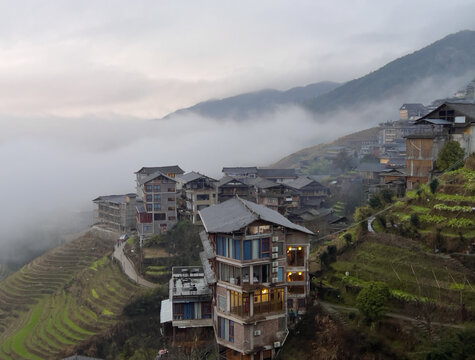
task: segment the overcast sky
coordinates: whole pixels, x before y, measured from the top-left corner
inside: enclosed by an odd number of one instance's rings
[[[226,1],[140,1],[14,0],[2,0],[0,4],[0,114],[20,116],[76,116],[110,114],[146,118],[160,117],[178,108],[191,105],[199,101],[265,88],[282,89],[324,80],[344,81],[364,75],[391,60],[414,51],[451,33],[464,29],[474,29],[475,2],[471,0],[429,1],[404,0],[380,1],[315,0],[307,1],[252,0]]]

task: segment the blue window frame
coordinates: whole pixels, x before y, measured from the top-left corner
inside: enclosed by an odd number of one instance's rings
[[[252,241],[250,240],[245,240],[243,243],[243,260],[250,260],[252,255]]]
[[[240,240],[234,240],[234,259],[240,260],[241,259],[240,254]]]

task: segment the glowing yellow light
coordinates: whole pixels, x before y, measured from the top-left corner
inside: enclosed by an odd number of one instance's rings
[[[302,272],[299,272],[298,275],[302,275]]]
[[[262,292],[262,294],[266,294],[267,293],[267,289],[263,289]]]
[[[292,272],[288,272],[288,275],[292,275]]]
[[[298,250],[302,250],[302,246],[301,248],[299,245]]]

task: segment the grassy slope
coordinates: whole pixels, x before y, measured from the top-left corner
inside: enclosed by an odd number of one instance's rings
[[[434,195],[426,184],[415,191],[409,191],[404,199],[398,202],[385,216],[388,226],[386,230],[377,220],[373,223],[376,230],[380,232],[352,249],[348,250],[331,265],[332,271],[326,276],[331,285],[341,289],[346,302],[353,304],[358,289],[365,286],[371,281],[383,281],[391,288],[393,298],[401,302],[418,300],[423,301],[430,299],[449,306],[458,306],[462,300],[470,310],[475,310],[475,274],[472,268],[467,268],[446,254],[433,254],[433,247],[448,251],[459,251],[467,247],[475,238],[475,213],[472,209],[475,205],[475,157],[470,157],[463,168],[446,173],[439,178],[439,185]],[[419,224],[416,228],[411,222],[411,214],[418,214]],[[409,234],[404,237],[382,232],[401,232],[403,228]],[[389,220],[396,224],[396,228],[389,226]]]
[[[328,144],[321,144],[303,149],[288,156],[271,165],[270,168],[296,168],[300,167],[300,162],[305,161],[310,161],[310,162],[323,155],[326,147],[333,146],[347,146],[352,141],[367,139],[375,139],[380,127],[373,127],[344,136]]]
[[[136,286],[125,279],[117,265],[111,264],[106,254],[110,252],[111,245],[93,237],[86,235],[54,250],[36,259],[0,283],[0,356],[1,360],[18,359],[53,359],[66,350],[115,323],[125,304],[130,300],[130,296],[140,290]]]

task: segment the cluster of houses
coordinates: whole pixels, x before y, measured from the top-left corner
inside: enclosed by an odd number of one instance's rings
[[[340,151],[354,152],[360,157],[359,163],[355,170],[355,181],[360,181],[368,195],[379,192],[383,189],[390,189],[398,196],[404,196],[406,189],[412,189],[423,183],[427,183],[436,173],[435,163],[439,152],[445,143],[450,140],[458,142],[468,156],[475,151],[475,143],[473,127],[475,123],[475,103],[458,102],[443,102],[437,106],[433,104],[427,108],[420,104],[404,104],[400,109],[400,120],[380,124],[378,137],[373,139],[364,139],[344,147],[340,147]],[[367,161],[365,157],[372,159]]]
[[[322,185],[316,176],[299,176],[295,169],[266,169],[254,167],[225,167],[220,181],[196,172],[185,173],[178,165],[159,167],[144,167],[136,172],[136,192],[122,195],[101,196],[93,200],[97,206],[97,222],[121,232],[136,232],[141,239],[168,231],[180,220],[188,220],[204,228],[200,235],[204,251],[200,253],[202,266],[186,267],[173,267],[169,286],[169,299],[162,301],[161,316],[162,330],[171,336],[173,342],[189,347],[214,339],[219,348],[219,359],[272,359],[287,338],[289,324],[305,311],[309,297],[309,282],[308,262],[310,237],[315,233],[301,225],[316,217],[327,218],[329,224],[336,226],[341,222],[346,225],[344,217],[336,217],[326,206],[330,192],[329,187]],[[373,193],[387,187],[402,197],[406,190],[428,181],[433,176],[435,160],[443,144],[449,140],[458,141],[467,154],[475,152],[475,103],[445,102],[429,111],[418,104],[403,104],[400,122],[383,125],[380,140],[373,144],[369,141],[360,144],[360,150],[368,154],[377,151],[378,162],[361,162],[356,171],[358,177]]]
[[[310,177],[298,176],[295,169],[266,169],[254,167],[223,167],[223,177],[218,180],[194,171],[185,173],[178,165],[159,167],[144,167],[136,172],[136,193],[102,196],[92,200],[97,206],[95,222],[120,232],[136,232],[142,238],[162,233],[170,229],[180,220],[188,220],[197,225],[202,225],[199,211],[212,205],[237,197],[263,205],[288,217],[298,218],[301,211],[307,209],[319,209],[326,203],[330,193],[329,189],[316,180]]]

